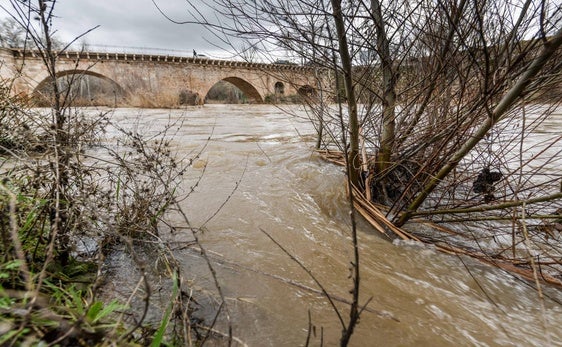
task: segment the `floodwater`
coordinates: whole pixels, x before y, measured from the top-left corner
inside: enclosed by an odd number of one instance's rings
[[[351,284],[349,268],[353,253],[350,231],[349,208],[346,202],[342,168],[324,162],[313,152],[314,130],[297,106],[291,108],[303,118],[289,116],[272,105],[208,105],[180,110],[117,109],[111,117],[122,122],[138,122],[139,129],[157,129],[170,120],[181,119],[183,123],[171,146],[179,156],[194,160],[182,186],[183,192],[196,188],[182,203],[193,227],[204,227],[198,237],[210,256],[227,303],[214,329],[226,332],[230,323],[234,338],[249,346],[300,346],[305,344],[310,323],[315,328],[311,330],[311,345],[338,346],[342,325],[334,309],[321,294],[313,279],[288,255],[265,234],[270,235],[289,253],[308,269],[329,293],[336,298],[335,305],[345,323],[348,317]],[[351,340],[351,346],[535,346],[562,345],[562,306],[552,299],[560,301],[561,297],[555,290],[545,289],[546,297],[542,306],[536,290],[509,274],[471,259],[442,254],[427,246],[405,242],[392,243],[383,239],[365,223],[359,222],[359,236],[361,263],[361,303],[370,301]],[[175,254],[183,268],[183,275],[194,292],[194,296],[201,305],[195,313],[209,322],[218,308],[218,298],[210,273],[197,248],[178,246],[193,239],[189,231],[182,231],[166,237],[177,250]]]

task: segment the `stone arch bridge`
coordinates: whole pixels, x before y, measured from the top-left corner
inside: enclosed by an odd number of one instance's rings
[[[193,96],[188,103],[202,105],[209,90],[220,81],[230,82],[240,89],[252,103],[263,103],[268,97],[291,96],[301,94],[314,95],[320,85],[327,85],[327,74],[319,74],[313,67],[284,64],[269,64],[209,59],[204,57],[181,57],[165,55],[156,55],[117,53],[78,52],[62,52],[57,56],[57,77],[68,75],[90,75],[106,80],[113,86],[115,95],[119,95],[121,100],[117,100],[117,104],[142,107],[173,107],[185,103],[185,94]],[[15,49],[0,49],[0,77],[6,79],[14,79],[13,92],[25,96],[32,96],[49,81],[49,75],[38,52]]]

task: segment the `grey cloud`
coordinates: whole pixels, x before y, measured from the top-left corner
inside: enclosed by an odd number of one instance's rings
[[[213,40],[213,36],[200,26],[193,24],[184,24],[180,25],[172,23],[158,12],[151,0],[121,0],[117,1],[99,0],[75,0],[71,1],[59,1],[55,12],[59,18],[55,24],[61,39],[68,41],[89,29],[101,25],[85,37],[85,41],[91,44],[109,45],[135,47],[150,47],[189,51],[195,49],[201,52],[217,50],[204,39]],[[184,0],[158,0],[158,4],[165,13],[177,20],[184,21],[188,19],[188,6]]]
[[[229,56],[224,50],[219,49],[214,45],[223,46],[220,41],[200,25],[190,24],[174,24],[164,17],[157,9],[151,0],[57,0],[55,13],[57,17],[53,24],[57,37],[64,42],[69,42],[90,29],[99,26],[77,42],[85,42],[91,45],[105,45],[125,47],[157,48],[190,52],[194,49],[199,53],[203,53],[212,56]],[[186,0],[155,0],[159,7],[174,20],[185,21],[192,19],[189,14],[189,6]],[[202,1],[195,6],[201,13],[212,20],[216,20],[216,14],[207,6],[206,2]],[[0,13],[0,20],[7,15]]]

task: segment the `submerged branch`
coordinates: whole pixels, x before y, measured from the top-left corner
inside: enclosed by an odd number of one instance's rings
[[[494,205],[487,205],[468,208],[448,209],[436,210],[420,211],[414,212],[409,215],[413,216],[425,216],[438,215],[449,214],[468,213],[489,211],[498,210],[524,205],[528,205],[543,202],[551,201],[562,198],[562,192],[533,199],[512,201]]]

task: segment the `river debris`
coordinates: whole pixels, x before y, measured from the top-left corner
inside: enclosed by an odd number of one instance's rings
[[[496,199],[493,193],[495,189],[494,183],[500,181],[504,175],[499,171],[490,171],[490,167],[484,167],[478,175],[477,179],[473,182],[473,191],[478,194],[482,194],[485,202],[490,202]]]
[[[560,235],[562,231],[562,208],[551,214],[538,217],[514,216],[515,223],[511,223],[504,211],[500,212],[502,207],[507,210],[515,211],[523,205],[519,202],[487,204],[494,201],[485,195],[491,195],[495,189],[494,184],[502,179],[503,175],[498,171],[491,171],[486,166],[478,175],[473,185],[474,193],[483,194],[486,205],[453,211],[449,211],[451,215],[461,212],[469,217],[461,220],[463,227],[459,227],[459,223],[444,223],[432,220],[422,213],[401,228],[394,225],[387,214],[388,208],[367,199],[362,189],[354,188],[354,206],[367,222],[388,239],[411,240],[434,245],[437,250],[450,254],[468,256],[516,275],[526,280],[562,287],[562,252],[560,252],[562,239]],[[344,167],[345,161],[340,151],[319,151],[320,156],[328,161]],[[549,198],[561,198],[562,192],[547,197]],[[483,214],[490,211],[495,212],[495,218]]]

